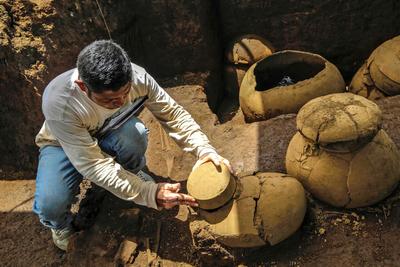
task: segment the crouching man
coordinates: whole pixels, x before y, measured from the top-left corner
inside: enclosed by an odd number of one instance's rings
[[[181,204],[196,206],[196,201],[191,196],[179,193],[180,183],[155,183],[151,176],[142,171],[146,163],[144,155],[147,147],[147,128],[136,116],[125,116],[138,99],[143,99],[145,105],[155,116],[169,135],[186,151],[194,153],[198,158],[195,167],[211,159],[217,166],[222,162],[230,166],[227,160],[219,156],[199,127],[189,114],[168,95],[144,69],[130,62],[126,52],[113,41],[94,41],[79,53],[76,68],[63,73],[50,82],[44,91],[42,105],[45,121],[36,138],[40,151],[33,210],[39,217],[42,224],[51,229],[53,240],[56,246],[63,250],[67,249],[69,239],[74,232],[71,222],[70,207],[75,197],[79,192],[79,185],[83,177],[104,188],[120,198],[153,208],[169,208]],[[125,117],[125,121],[104,135],[98,136],[98,132],[119,116]]]

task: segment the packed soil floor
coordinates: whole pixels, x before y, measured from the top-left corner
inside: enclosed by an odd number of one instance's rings
[[[127,238],[139,245],[128,266],[322,266],[398,266],[400,259],[400,190],[396,191],[383,201],[372,207],[349,210],[333,208],[314,199],[308,195],[308,210],[302,226],[292,237],[273,247],[267,246],[250,249],[233,249],[220,245],[211,239],[199,241],[192,236],[189,225],[200,219],[195,210],[182,206],[169,210],[155,211],[121,200],[84,180],[82,184],[82,191],[72,209],[76,213],[75,224],[81,231],[74,236],[68,254],[58,250],[52,243],[50,231],[41,225],[31,209],[35,187],[34,177],[21,178],[19,173],[0,171],[0,266],[115,266],[115,256],[122,241]],[[257,171],[272,171],[285,172],[284,158],[288,144],[295,132],[295,114],[283,115],[267,121],[246,124],[236,102],[226,99],[218,116],[210,111],[202,83],[178,77],[174,83],[182,85],[166,88],[170,95],[189,111],[221,154],[229,159],[239,173],[251,173]],[[180,181],[184,187],[186,179],[195,161],[193,156],[183,153],[165,134],[148,110],[143,110],[140,116],[150,130],[149,145],[147,153],[148,171],[159,181]],[[383,112],[383,127],[399,147],[400,139],[400,96],[385,99],[378,102]]]

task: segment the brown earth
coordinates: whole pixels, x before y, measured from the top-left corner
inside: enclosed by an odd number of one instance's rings
[[[169,211],[165,210],[160,212],[138,207],[99,190],[89,190],[87,201],[81,201],[81,210],[75,224],[84,229],[75,239],[72,250],[67,254],[58,251],[52,244],[50,232],[42,227],[30,210],[34,188],[33,180],[17,180],[13,181],[1,181],[1,204],[0,261],[3,266],[23,266],[29,264],[36,266],[113,266],[114,257],[121,241],[125,238],[132,238],[138,241],[139,246],[133,266],[147,265],[146,238],[150,239],[150,247],[154,257],[158,221],[161,225],[158,255],[152,266],[207,266],[211,265],[278,266],[396,266],[400,258],[398,242],[400,211],[399,203],[400,191],[397,191],[384,201],[373,207],[363,209],[347,210],[334,209],[309,197],[307,215],[302,227],[294,236],[273,247],[264,247],[253,249],[232,249],[219,245],[210,237],[203,237],[200,242],[192,238],[189,227],[189,222],[199,219],[197,213],[182,206]],[[240,111],[230,120],[220,125],[208,108],[206,98],[200,85],[194,85],[183,88],[181,86],[168,89],[169,93],[193,115],[222,154],[229,158],[239,171],[249,173],[261,170],[284,171],[284,157],[288,143],[295,131],[295,115],[282,116],[271,120],[249,124],[245,124]],[[163,141],[158,126],[146,109],[141,115],[150,130],[150,142],[147,156],[149,172],[157,176],[161,180],[185,180],[195,159],[179,153],[175,144]],[[379,102],[384,114],[383,127],[399,146],[399,125],[400,97],[392,97]],[[171,162],[170,155],[177,155]],[[100,209],[96,218],[96,208]]]
[[[40,109],[42,92],[46,84],[58,74],[74,66],[77,54],[85,45],[96,39],[109,38],[96,1],[0,0],[0,260],[0,266],[114,266],[114,256],[123,238],[135,239],[139,245],[133,266],[147,265],[146,239],[155,255],[158,227],[160,231],[158,255],[152,266],[220,266],[224,265],[263,266],[397,266],[400,259],[400,223],[399,190],[380,203],[370,208],[350,210],[334,209],[309,197],[306,218],[301,229],[292,237],[276,246],[253,249],[230,249],[214,242],[212,238],[203,238],[200,245],[192,238],[188,222],[199,218],[195,211],[183,207],[157,212],[122,201],[97,188],[86,191],[90,184],[86,181],[82,187],[81,202],[72,208],[79,211],[75,221],[78,228],[83,229],[75,238],[70,252],[66,254],[53,247],[50,232],[40,225],[36,216],[31,212],[37,152],[33,139],[43,121]],[[142,65],[164,85],[172,96],[192,113],[219,152],[230,160],[239,172],[272,171],[285,172],[284,161],[287,146],[295,131],[295,115],[287,115],[251,124],[244,124],[243,114],[237,110],[237,100],[224,99],[220,77],[224,47],[234,38],[240,35],[254,33],[270,41],[277,50],[296,49],[319,53],[338,66],[347,81],[375,47],[386,40],[400,34],[400,4],[397,0],[365,2],[361,0],[347,1],[326,0],[320,1],[202,1],[120,1],[98,0],[113,38],[125,47],[134,61]],[[149,172],[163,180],[185,181],[195,160],[192,156],[184,154],[162,132],[151,114],[145,111],[141,115],[150,130],[150,142],[147,156]],[[392,97],[378,101],[383,113],[383,127],[396,144],[400,146],[400,97]]]

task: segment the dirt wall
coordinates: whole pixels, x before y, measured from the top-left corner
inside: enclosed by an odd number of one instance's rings
[[[0,1],[0,81],[0,165],[3,170],[13,167],[19,170],[34,170],[36,166],[37,149],[34,143],[34,137],[43,122],[43,117],[41,111],[41,95],[46,84],[58,74],[74,66],[77,54],[84,45],[97,38],[104,38],[105,34],[102,30],[102,22],[95,12],[91,12],[95,7],[91,1],[85,1],[80,4],[67,1],[59,1],[55,2],[35,0],[27,1],[14,0],[12,1]],[[82,16],[87,22],[79,21]],[[87,26],[90,21],[91,27]]]
[[[374,49],[384,41],[400,34],[400,2],[395,0],[386,1],[338,0],[306,0],[302,1],[288,0],[281,1],[265,0],[240,0],[236,1],[222,0],[219,3],[219,16],[223,30],[222,41],[226,43],[236,36],[251,33],[257,34],[267,39],[275,46],[276,50],[292,49],[308,51],[320,54],[338,66],[347,81],[355,72],[355,71]]]
[[[299,49],[319,53],[337,65],[348,79],[373,49],[382,42],[400,33],[400,3],[394,0],[388,1],[379,0],[373,1],[312,0],[300,1],[287,0],[281,1],[262,0],[244,1],[203,1],[161,0],[147,1],[143,0],[127,1],[100,0],[99,2],[112,37],[126,49],[134,61],[142,65],[157,78],[170,77],[187,72],[209,72],[207,78],[209,86],[205,86],[210,106],[215,109],[222,97],[221,74],[223,50],[231,39],[238,35],[252,33],[259,34],[271,42],[277,50],[288,49]],[[77,54],[87,44],[96,39],[109,38],[96,1],[0,0],[0,169],[13,168],[33,172],[36,167],[37,149],[34,144],[34,137],[43,122],[41,111],[41,95],[46,84],[59,73],[74,66]]]

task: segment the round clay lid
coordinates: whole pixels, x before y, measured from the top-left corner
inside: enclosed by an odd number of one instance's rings
[[[304,105],[300,110],[297,116],[297,128],[303,136],[319,144],[325,144],[363,139],[371,136],[372,137],[377,133],[380,127],[382,116],[381,111],[375,103],[361,96],[350,93],[337,93],[315,98]]]
[[[201,209],[215,209],[220,207],[227,203],[232,197],[236,188],[236,184],[235,180],[231,175],[228,168],[223,164],[219,167],[215,166],[212,162],[206,162],[190,173],[187,183],[187,187],[188,193],[196,199]]]

